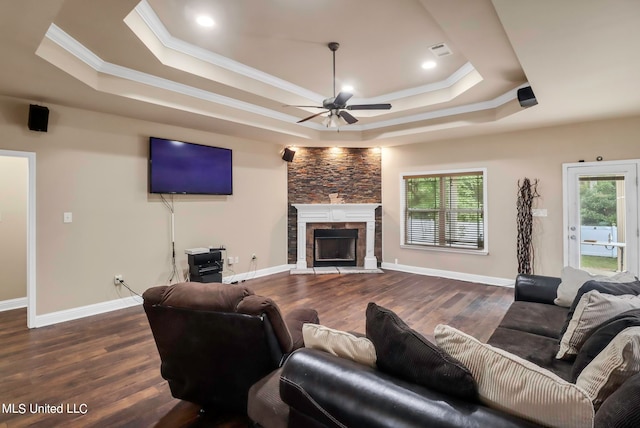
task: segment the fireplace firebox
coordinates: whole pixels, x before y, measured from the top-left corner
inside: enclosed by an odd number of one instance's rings
[[[333,266],[357,266],[356,248],[357,248],[358,229],[315,229],[314,232],[313,267]]]

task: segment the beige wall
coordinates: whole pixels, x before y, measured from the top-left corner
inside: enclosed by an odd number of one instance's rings
[[[525,177],[540,180],[538,190],[541,195],[536,207],[548,209],[548,217],[534,219],[535,273],[558,276],[563,264],[562,215],[562,164],[580,160],[593,161],[600,155],[606,160],[640,159],[640,117],[546,128],[526,131],[388,148],[383,149],[382,165],[383,183],[383,262],[394,263],[397,257],[398,264],[510,279],[514,279],[517,272],[516,245],[516,213],[517,181]],[[405,172],[472,168],[487,167],[488,187],[489,256],[408,249],[400,248],[400,175]]]
[[[0,270],[1,274],[0,289],[0,301],[26,297],[26,258],[27,226],[28,162],[26,158],[4,156],[0,155]]]
[[[233,267],[236,274],[248,271],[251,254],[257,254],[259,269],[286,264],[286,163],[281,160],[278,146],[270,144],[52,105],[48,133],[31,132],[26,128],[29,101],[0,97],[0,149],[36,152],[36,199],[37,315],[117,299],[130,293],[117,290],[113,283],[113,274],[122,274],[126,282],[139,293],[151,286],[165,283],[170,273],[170,214],[157,195],[147,193],[147,163],[148,139],[150,135],[233,149],[234,174],[234,194],[230,196],[175,196],[176,252],[180,268],[187,269],[185,248],[225,244],[230,256],[238,256],[241,262]],[[63,224],[63,212],[73,212],[73,223]]]
[[[234,196],[175,196],[176,246],[179,266],[186,270],[185,248],[225,244],[229,255],[240,257],[240,264],[233,267],[237,273],[248,271],[250,254],[258,254],[258,269],[286,264],[286,216],[287,212],[286,165],[279,157],[280,147],[270,144],[52,105],[48,133],[27,131],[28,101],[0,97],[0,149],[36,152],[37,315],[116,299],[129,293],[118,291],[112,282],[114,274],[122,274],[127,282],[140,293],[150,286],[165,283],[170,271],[170,216],[158,196],[147,194],[147,143],[151,135],[234,149]],[[562,163],[603,156],[605,160],[640,158],[640,119],[631,118],[440,142],[385,148],[382,156],[383,262],[406,265],[512,279],[516,273],[516,190],[518,178],[540,178],[538,207],[548,209],[549,217],[536,219],[536,273],[558,275],[562,266]],[[489,256],[484,256],[404,249],[400,248],[399,211],[400,174],[404,172],[468,168],[487,167],[488,173]],[[73,212],[73,224],[63,224],[62,217],[64,211]]]

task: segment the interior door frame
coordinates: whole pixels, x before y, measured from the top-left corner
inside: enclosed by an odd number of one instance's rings
[[[569,240],[572,233],[569,229],[570,217],[569,184],[570,168],[606,167],[605,166],[613,167],[625,165],[633,165],[635,168],[636,180],[634,193],[636,200],[635,206],[629,207],[625,202],[628,212],[631,207],[635,212],[635,225],[628,221],[626,231],[627,235],[631,234],[635,234],[635,245],[632,251],[627,251],[627,270],[638,276],[640,268],[640,228],[638,224],[640,217],[640,192],[638,186],[638,177],[640,173],[640,160],[636,159],[630,159],[628,160],[585,162],[569,163],[563,164],[563,266],[567,266],[571,263],[570,256]],[[631,259],[631,255],[635,255],[634,260]],[[633,230],[635,226],[635,233]]]
[[[27,302],[27,324],[28,328],[36,328],[36,153],[19,151],[4,150],[0,150],[0,156],[26,158],[28,164],[27,207],[27,249],[26,253],[27,261],[27,270],[26,274],[27,288],[26,292]]]

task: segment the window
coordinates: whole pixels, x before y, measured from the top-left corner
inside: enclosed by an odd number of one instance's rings
[[[406,174],[402,176],[403,245],[414,246],[462,249],[486,251],[485,232],[486,227],[485,218],[485,170],[474,170],[437,173],[417,174]]]

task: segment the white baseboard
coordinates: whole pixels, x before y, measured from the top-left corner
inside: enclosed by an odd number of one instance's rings
[[[0,302],[0,312],[5,311],[16,309],[24,308],[27,307],[27,299],[28,298],[24,297],[22,298],[18,298],[1,301]]]
[[[261,269],[254,271],[230,275],[223,278],[223,283],[232,283],[245,281],[256,278],[262,277],[279,273],[286,272],[290,271],[296,265],[282,265]]]
[[[35,316],[35,327],[42,327],[95,315],[139,305],[142,303],[141,299],[132,296],[85,306]]]
[[[119,299],[35,316],[35,327],[42,327],[95,315],[139,305],[142,303],[140,298],[132,297],[127,297]],[[382,263],[381,267],[385,269],[430,276],[434,276],[465,281],[508,287],[513,287],[515,280],[456,272],[388,263]],[[223,278],[223,283],[239,282],[284,272],[288,272],[297,266],[293,264],[286,264],[244,273],[240,273]],[[0,311],[19,308],[27,306],[27,298],[22,298],[0,302]]]
[[[132,296],[119,299],[56,312],[40,315],[36,315],[35,327],[42,327],[95,315],[139,305],[142,303],[141,298]],[[240,273],[223,278],[223,283],[239,282],[274,274],[288,271],[295,265],[282,265],[244,273]],[[27,302],[25,298],[21,307],[26,307]]]
[[[515,279],[509,279],[479,275],[465,273],[420,267],[383,262],[380,266],[384,269],[393,270],[423,275],[432,276],[479,283],[498,286],[509,287],[514,287],[515,283]]]

